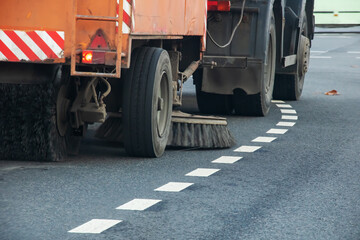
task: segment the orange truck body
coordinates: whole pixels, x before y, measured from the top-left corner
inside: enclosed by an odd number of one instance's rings
[[[205,50],[206,19],[207,5],[207,0],[117,0],[30,0],[1,0],[0,5],[0,61],[8,61],[15,62],[19,61],[38,62],[61,63],[70,62],[73,50],[79,51],[87,49],[98,30],[102,30],[110,49],[116,52],[117,48],[121,47],[121,55],[121,67],[129,68],[131,52],[131,44],[133,39],[180,39],[186,36],[202,36],[201,51]],[[118,18],[118,22],[114,21],[85,19],[75,20],[78,15],[92,17],[98,16],[110,18]]]

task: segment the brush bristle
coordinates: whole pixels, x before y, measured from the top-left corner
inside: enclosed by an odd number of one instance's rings
[[[172,122],[172,125],[168,141],[168,146],[179,147],[193,147],[206,149],[223,148],[227,148],[231,147],[235,145],[235,140],[226,125],[202,124],[180,123],[176,122]]]
[[[96,130],[95,137],[102,139],[106,139],[107,141],[118,142],[123,142],[123,134],[122,119],[117,117],[108,117],[103,124],[101,124],[99,128]]]

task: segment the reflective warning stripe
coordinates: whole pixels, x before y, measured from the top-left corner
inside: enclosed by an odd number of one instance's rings
[[[135,1],[133,0],[123,0],[123,15],[122,28],[122,32],[126,34],[129,34],[131,30],[131,26],[132,6],[132,1]],[[117,10],[117,15],[119,12],[119,0],[117,0],[118,5]],[[116,23],[116,26],[118,26],[118,23]]]
[[[0,30],[0,61],[33,61],[37,62],[46,60],[47,59],[58,59],[63,58],[64,42],[64,31],[32,31],[4,30]]]

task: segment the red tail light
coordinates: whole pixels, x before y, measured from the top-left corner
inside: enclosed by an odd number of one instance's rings
[[[88,50],[82,52],[82,63],[91,64],[92,62],[93,55],[93,51],[86,51]]]
[[[218,1],[208,0],[208,11],[230,11],[231,5],[230,1]]]

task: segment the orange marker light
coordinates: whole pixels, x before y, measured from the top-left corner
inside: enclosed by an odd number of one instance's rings
[[[91,51],[83,51],[82,56],[82,63],[92,63],[93,56],[93,52]]]

